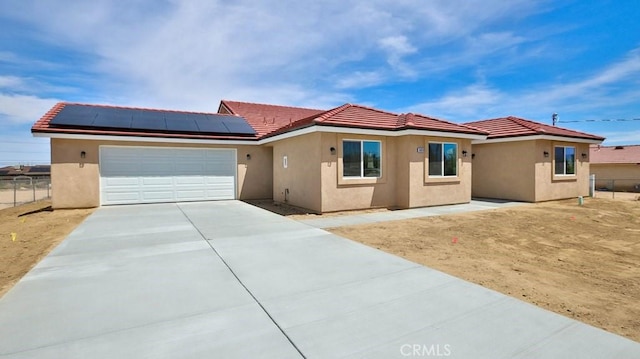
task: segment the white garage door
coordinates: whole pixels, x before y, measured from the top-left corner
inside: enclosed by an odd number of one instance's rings
[[[151,147],[114,147],[102,146],[100,150],[101,203],[105,205],[122,204],[235,199],[236,152],[234,149],[159,148]]]

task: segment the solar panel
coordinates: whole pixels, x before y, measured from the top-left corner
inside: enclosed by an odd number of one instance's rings
[[[167,126],[163,116],[163,113],[158,111],[138,111],[134,116],[132,121],[131,128],[134,129],[144,130],[159,131],[167,131]]]
[[[94,106],[74,105],[67,105],[51,120],[50,125],[69,126],[74,126],[86,128],[105,128],[131,130],[139,130],[169,132],[211,133],[220,134],[251,135],[256,134],[252,127],[248,124],[244,118],[237,116],[152,110]]]
[[[222,121],[224,125],[230,133],[247,135],[251,135],[255,134],[254,129],[247,123],[245,119],[241,117],[229,116],[225,116]]]
[[[54,125],[83,126],[91,126],[92,123],[96,115],[96,107],[85,106],[75,105],[65,105],[59,113],[51,120],[50,124]]]
[[[196,119],[198,114],[190,114],[171,112],[165,112],[164,116],[167,126],[167,131],[188,132],[199,132],[198,126],[196,124]]]
[[[135,113],[131,110],[125,109],[103,108],[97,108],[97,114],[94,120],[92,125],[95,127],[110,128],[116,128],[127,129],[131,128],[133,114]]]
[[[45,173],[50,172],[50,167],[32,167],[29,169],[29,173]]]
[[[199,118],[195,120],[198,126],[200,132],[220,133],[224,134],[229,132],[227,128],[223,125],[221,121],[218,121],[207,116]]]

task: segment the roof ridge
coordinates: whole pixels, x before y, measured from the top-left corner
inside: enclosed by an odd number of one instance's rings
[[[458,123],[451,121],[433,117],[421,114],[413,114],[414,116],[419,117],[425,118],[431,120],[449,124],[463,127],[468,128],[475,131],[479,131],[485,134],[489,134],[489,132],[485,130],[464,124],[465,123]]]
[[[230,100],[226,100],[222,99],[220,103],[234,103],[252,105],[265,106],[272,107],[287,108],[294,109],[311,110],[320,111],[324,111],[326,110],[316,108],[304,107],[297,106],[281,105],[268,104],[264,103],[249,102],[241,101]]]
[[[537,133],[544,132],[548,132],[543,128],[538,125],[548,126],[545,124],[513,116],[508,116],[506,119],[525,127]]]
[[[326,111],[320,114],[306,118],[307,119],[313,118],[318,121],[316,122],[323,122],[327,120],[329,118],[347,109],[348,108],[354,107],[354,105],[349,103],[346,103],[342,105]],[[300,121],[304,120],[306,119],[302,119]]]

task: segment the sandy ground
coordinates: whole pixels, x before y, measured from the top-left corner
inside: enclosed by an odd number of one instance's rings
[[[13,207],[14,201],[14,189],[4,189],[0,191],[0,209],[8,208]],[[18,204],[32,202],[34,198],[34,194],[33,190],[29,189],[24,189],[22,190],[18,190],[17,189],[15,199]],[[51,194],[51,190],[47,191],[47,189],[36,189],[35,194],[35,199],[40,200],[47,199]]]
[[[579,207],[576,200],[541,203],[535,205],[453,215],[388,222],[331,229],[332,232],[425,265],[609,331],[640,342],[640,201],[585,198],[585,205]]]
[[[58,244],[79,224],[94,210],[92,209],[64,210],[50,210],[50,201],[41,201],[19,206],[0,210],[0,297],[5,293],[41,259],[45,256]],[[15,240],[11,234],[15,233]]]
[[[634,200],[640,200],[640,193],[626,192],[622,192],[600,191],[596,191],[595,196],[597,198],[611,199]]]

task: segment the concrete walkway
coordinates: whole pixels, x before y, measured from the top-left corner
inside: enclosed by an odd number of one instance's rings
[[[529,205],[528,203],[519,202],[501,201],[478,199],[474,199],[470,203],[408,209],[380,212],[357,214],[348,214],[318,218],[304,219],[298,220],[301,222],[317,228],[331,228],[388,221],[401,220],[424,217],[444,215],[487,210],[506,207]]]
[[[640,357],[640,344],[467,282],[238,201],[110,207],[100,208],[0,300],[0,358],[394,358],[438,356],[457,358],[565,358]]]

